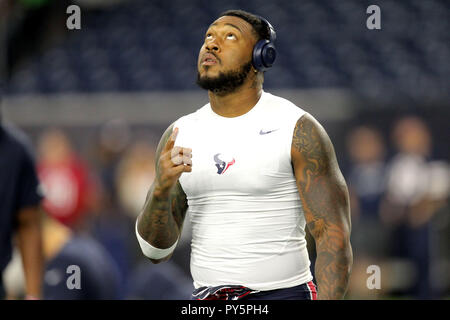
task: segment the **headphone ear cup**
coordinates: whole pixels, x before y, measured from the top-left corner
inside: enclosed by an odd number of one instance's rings
[[[253,54],[253,60],[252,60],[254,68],[259,71],[265,71],[270,68],[273,64],[275,60],[276,56],[276,51],[274,45],[268,39],[264,39],[258,41],[254,47]]]
[[[253,58],[252,60],[253,66],[256,70],[261,71],[265,71],[266,67],[265,69],[263,58],[263,53],[264,47],[271,41],[267,40],[263,39],[264,40],[259,40],[255,45],[253,51]]]
[[[274,45],[272,42],[268,42],[263,48],[262,53],[262,57],[263,63],[266,68],[271,68],[276,58],[276,50]]]

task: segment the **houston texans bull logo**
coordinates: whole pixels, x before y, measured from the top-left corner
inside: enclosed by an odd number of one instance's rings
[[[214,160],[216,164],[215,165],[217,168],[218,169],[217,174],[224,174],[229,167],[235,163],[235,159],[233,157],[231,161],[225,161],[219,158],[219,157],[221,154],[222,153],[218,153],[214,155]],[[222,158],[224,158],[223,155]],[[230,158],[229,156],[228,158]]]

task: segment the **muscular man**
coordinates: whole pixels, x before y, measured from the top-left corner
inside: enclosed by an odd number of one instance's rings
[[[165,131],[157,149],[156,177],[136,225],[136,233],[144,254],[156,263],[169,259],[179,239],[185,215],[189,212],[192,225],[191,271],[196,289],[193,294],[193,299],[341,299],[345,294],[352,263],[352,252],[349,240],[351,228],[347,187],[339,168],[331,141],[322,126],[310,115],[287,100],[263,91],[264,71],[270,67],[275,57],[273,42],[277,36],[267,20],[240,10],[224,12],[208,29],[198,59],[198,84],[208,92],[210,102],[195,112],[180,118]],[[315,240],[317,255],[315,270],[318,293],[312,280],[305,236],[306,224]]]

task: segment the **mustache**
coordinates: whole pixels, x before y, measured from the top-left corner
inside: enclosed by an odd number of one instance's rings
[[[221,63],[221,61],[219,57],[213,52],[205,52],[202,56],[202,60],[203,60],[205,55],[208,54],[209,54],[213,55],[218,62]]]
[[[214,53],[212,52],[208,52],[211,54],[216,58],[218,62],[221,62],[220,58],[218,58],[218,56]]]

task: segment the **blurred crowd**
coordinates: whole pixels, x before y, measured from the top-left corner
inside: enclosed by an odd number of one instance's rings
[[[42,203],[46,215],[43,226],[43,246],[46,265],[43,283],[44,299],[188,299],[193,288],[189,272],[190,237],[189,218],[185,223],[182,239],[171,261],[165,264],[153,265],[140,253],[134,233],[135,220],[142,207],[149,187],[154,179],[155,154],[157,139],[136,139],[131,127],[120,120],[114,120],[102,126],[96,139],[87,141],[87,145],[75,145],[76,138],[62,128],[43,129],[33,133],[36,147],[36,168],[46,197]],[[448,198],[450,189],[449,166],[447,161],[433,158],[433,137],[424,119],[416,116],[405,116],[394,122],[389,133],[383,132],[374,125],[358,125],[350,128],[346,137],[347,150],[336,150],[341,159],[343,151],[349,165],[342,165],[351,196],[352,214],[352,244],[354,252],[354,264],[347,299],[405,298],[427,299],[448,297],[450,292],[450,278],[448,274],[450,263],[448,234],[450,226]],[[20,275],[20,260],[17,253],[4,275],[8,298],[21,298],[24,294],[24,282]],[[85,280],[83,290],[66,290],[67,265],[80,265]],[[368,289],[368,266],[377,265],[381,271],[381,285],[379,289]]]
[[[388,145],[378,128],[367,126],[359,126],[351,130],[347,138],[347,147],[351,165],[345,176],[350,190],[353,226],[352,231],[352,244],[354,251],[354,267],[350,285],[349,296],[357,298],[372,298],[391,296],[433,299],[448,295],[450,282],[448,277],[449,263],[449,210],[448,201],[450,181],[448,162],[432,158],[433,138],[427,125],[421,118],[414,116],[407,116],[398,120],[393,127],[389,137],[393,148],[392,154],[388,155]],[[371,290],[366,286],[367,268],[372,265],[379,266],[381,271],[381,290]]]
[[[130,141],[130,130],[121,120],[114,120],[102,126],[97,140],[90,145],[86,154],[76,147],[69,134],[63,129],[54,128],[42,130],[36,137],[36,170],[45,196],[41,204],[44,212],[43,227],[43,249],[45,261],[45,271],[43,277],[43,299],[189,299],[192,287],[185,261],[180,266],[173,262],[163,265],[154,265],[142,255],[136,241],[134,230],[135,221],[144,203],[148,189],[153,181],[155,164],[154,154],[156,145],[147,141]],[[25,284],[19,250],[16,250],[12,261],[4,273],[5,290],[9,299],[20,299],[25,297]],[[66,281],[70,275],[66,269],[71,265],[80,266],[82,285],[80,290],[68,290]],[[183,241],[180,246],[180,250],[187,249]]]

